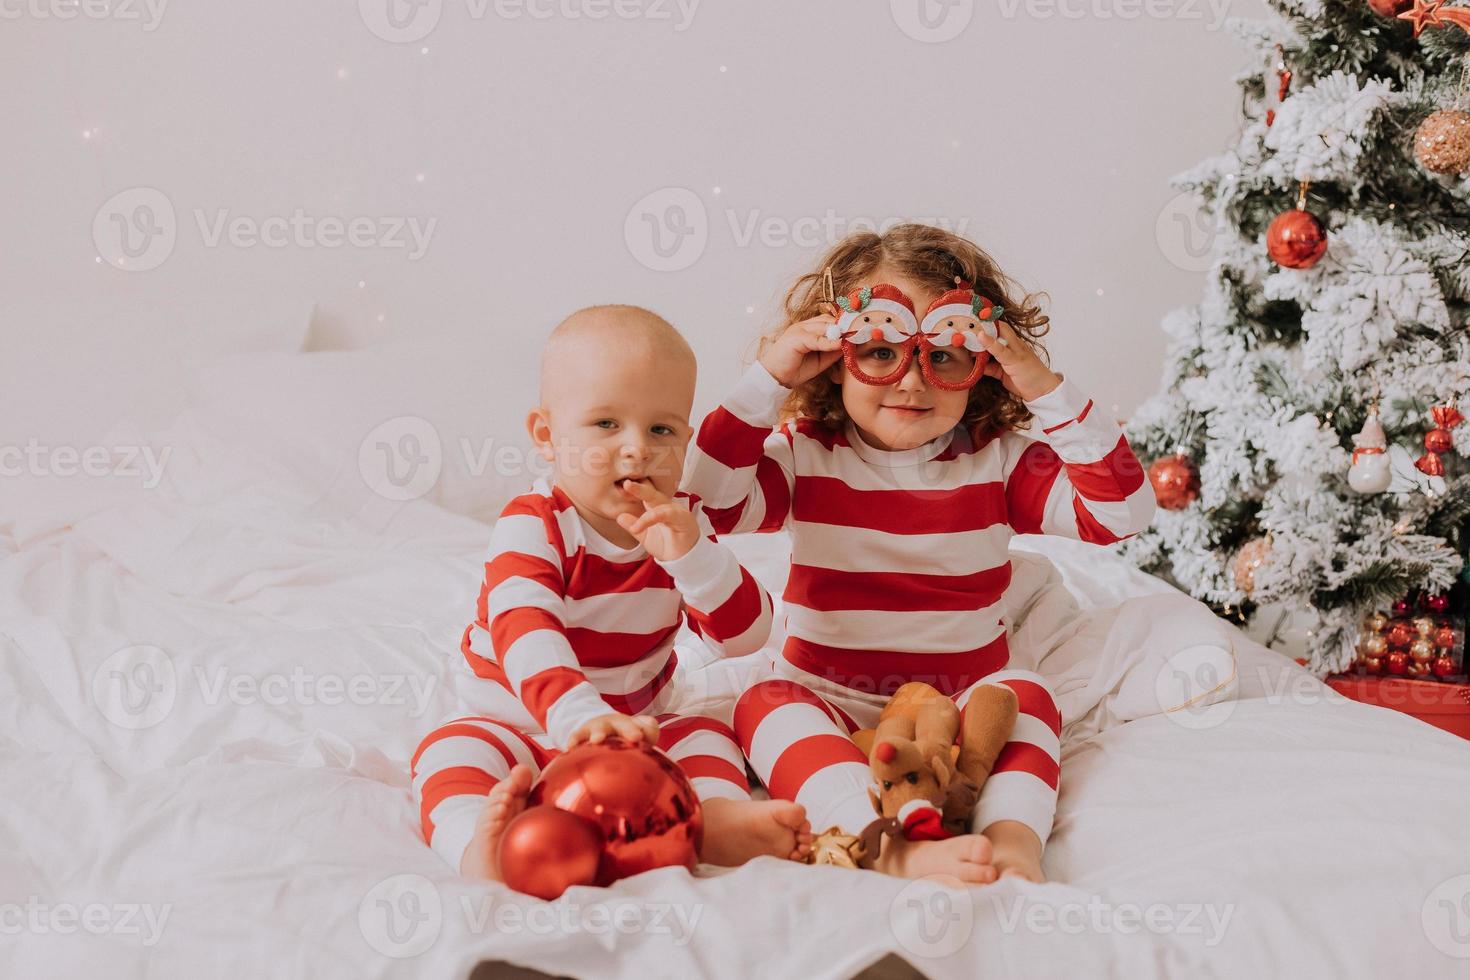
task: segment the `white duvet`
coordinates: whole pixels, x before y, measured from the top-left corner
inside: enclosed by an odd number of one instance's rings
[[[1066,541],[1017,539],[1013,646],[1056,684],[1066,723],[1059,816],[1044,860],[1051,884],[1004,883],[975,891],[761,859],[733,872],[665,870],[546,904],[456,877],[420,840],[405,764],[419,737],[453,707],[450,662],[473,600],[488,527],[429,504],[322,492],[264,456],[179,423],[166,482],[152,491],[99,488],[99,500],[64,523],[0,516],[0,778],[0,977],[465,977],[480,961],[505,960],[561,975],[847,977],[892,951],[932,977],[1470,976],[1470,744],[1393,712],[1349,703],[1175,591],[1098,549]],[[783,537],[731,539],[740,554],[774,591],[785,573]],[[744,663],[718,663],[697,677],[714,696],[737,689]]]

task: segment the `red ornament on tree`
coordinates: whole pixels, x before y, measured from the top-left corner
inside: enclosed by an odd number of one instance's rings
[[[1158,505],[1168,510],[1180,510],[1188,506],[1199,496],[1200,480],[1198,470],[1188,456],[1181,452],[1155,460],[1150,466],[1148,474]]]
[[[1327,250],[1327,233],[1318,219],[1306,210],[1297,209],[1280,214],[1270,225],[1267,235],[1267,247],[1270,258],[1283,267],[1295,269],[1306,269],[1315,264]]]
[[[498,851],[499,868],[507,885],[516,891],[549,901],[558,898],[567,888],[577,885],[591,885],[596,881],[603,849],[600,833],[592,822],[577,814],[548,805],[529,807],[513,819],[503,832]]]
[[[544,771],[530,793],[527,806],[550,805],[589,820],[602,844],[600,861],[594,884],[601,886],[657,867],[682,866],[693,870],[702,841],[702,808],[683,770],[658,749],[611,738],[599,744],[583,744],[557,757]]]
[[[1415,464],[1416,468],[1429,476],[1443,476],[1445,471],[1441,455],[1453,450],[1453,435],[1450,430],[1464,421],[1464,417],[1452,403],[1434,407],[1429,410],[1436,426],[1424,435],[1424,442],[1426,452]]]
[[[1368,5],[1375,14],[1388,18],[1396,18],[1403,12],[1413,6],[1413,0],[1368,0]]]

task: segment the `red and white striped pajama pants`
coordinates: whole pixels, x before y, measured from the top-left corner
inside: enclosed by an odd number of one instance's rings
[[[457,871],[487,794],[518,762],[527,765],[536,777],[559,753],[513,725],[485,716],[466,716],[446,722],[424,738],[411,759],[412,787],[426,841]],[[660,724],[659,747],[684,770],[700,800],[715,798],[750,799],[744,759],[731,728],[718,720],[701,716],[666,713],[656,716]]]
[[[740,696],[733,719],[739,744],[772,797],[793,800],[804,806],[814,831],[834,826],[856,835],[876,817],[867,791],[874,781],[867,760],[849,737],[856,730],[876,727],[885,699],[829,682],[778,659],[775,676],[755,683]],[[1019,697],[1019,715],[1011,738],[1005,745],[977,803],[971,826],[978,833],[999,820],[1016,820],[1031,828],[1044,844],[1050,835],[1056,806],[1060,756],[1060,716],[1048,684],[1032,671],[1002,668],[952,697],[963,712],[971,695],[981,685],[996,684],[1011,688]]]

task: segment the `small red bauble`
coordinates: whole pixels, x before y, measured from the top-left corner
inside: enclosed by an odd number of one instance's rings
[[[1426,597],[1425,602],[1426,608],[1433,612],[1442,614],[1448,609],[1449,603],[1449,597],[1445,594],[1433,594]]]
[[[1413,6],[1413,0],[1368,0],[1368,5],[1375,14],[1388,18],[1397,18],[1399,14]]]
[[[1455,663],[1452,657],[1445,655],[1441,655],[1432,662],[1431,668],[1434,675],[1441,678],[1449,676],[1455,672]]]
[[[1199,496],[1200,480],[1198,471],[1191,460],[1183,454],[1175,454],[1157,459],[1150,465],[1148,474],[1158,505],[1167,510],[1179,510],[1188,506]]]
[[[611,738],[599,744],[585,743],[559,756],[547,766],[529,794],[528,805],[548,804],[584,817],[596,827],[604,846],[595,884],[602,886],[656,867],[675,866],[694,868],[702,841],[702,811],[690,781],[676,763],[658,749]]]
[[[1409,661],[1407,654],[1402,651],[1391,651],[1385,659],[1385,665],[1389,674],[1402,675],[1406,673]]]
[[[1299,209],[1285,212],[1274,219],[1267,232],[1267,247],[1270,258],[1283,267],[1295,269],[1305,269],[1315,264],[1327,250],[1327,233],[1318,219],[1309,212]]]
[[[581,816],[552,806],[530,806],[511,821],[504,831],[499,845],[498,860],[502,878],[508,886],[516,891],[550,901],[559,897],[568,887],[594,884],[602,858],[602,840],[597,827]]]
[[[1387,639],[1390,645],[1396,647],[1406,647],[1412,642],[1414,635],[1408,622],[1400,620],[1392,623],[1387,634]]]
[[[1434,641],[1436,646],[1442,648],[1453,648],[1456,641],[1456,634],[1454,629],[1449,626],[1442,626],[1436,632]]]
[[[1393,602],[1391,608],[1393,616],[1398,617],[1406,615],[1412,607],[1410,600],[1406,598],[1402,598]]]

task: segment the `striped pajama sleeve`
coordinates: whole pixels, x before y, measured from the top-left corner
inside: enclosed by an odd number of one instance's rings
[[[517,510],[514,501],[494,525],[479,620],[488,623],[495,657],[512,691],[560,749],[565,748],[571,734],[590,719],[614,712],[583,672],[566,633],[565,585],[560,556],[547,536],[542,518],[533,512]]]
[[[731,395],[704,420],[687,458],[684,488],[702,499],[704,510],[716,532],[722,534],[757,531],[768,532],[782,529],[789,520],[794,482],[793,439],[789,424],[776,428],[781,405],[791,390],[778,383],[758,361],[743,374]]]
[[[1055,534],[1105,546],[1132,536],[1150,526],[1156,507],[1153,490],[1118,424],[1105,414],[1066,377],[1055,390],[1024,404],[1034,413],[1032,438],[1009,432],[1002,437],[1008,442],[1004,478],[1008,516],[1016,533]]]
[[[689,501],[702,530],[700,541],[687,553],[676,560],[658,562],[670,575],[684,600],[686,616],[690,628],[717,657],[736,657],[758,651],[768,640],[772,622],[772,603],[769,595],[729,549],[717,542],[712,524],[697,497]]]

